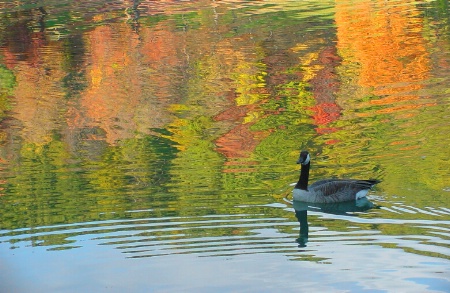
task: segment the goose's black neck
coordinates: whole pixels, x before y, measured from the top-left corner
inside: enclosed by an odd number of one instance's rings
[[[308,162],[309,163],[305,165],[301,165],[301,170],[299,180],[296,185],[295,188],[303,190],[307,190],[308,184],[309,175],[310,163]]]

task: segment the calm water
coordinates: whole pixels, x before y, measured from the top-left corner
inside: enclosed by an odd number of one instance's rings
[[[0,1],[0,291],[10,292],[296,292],[450,292],[450,30],[449,1],[202,1],[42,1]],[[290,191],[299,174],[296,162],[300,149],[308,149],[313,156],[311,181],[327,177],[383,179],[363,202],[326,206],[292,203]]]

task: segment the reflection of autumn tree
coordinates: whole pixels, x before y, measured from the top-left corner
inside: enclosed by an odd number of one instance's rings
[[[328,133],[336,131],[336,129],[328,125],[339,118],[341,109],[336,103],[335,96],[340,86],[335,69],[340,64],[340,59],[334,47],[327,47],[323,48],[323,41],[320,37],[305,43],[300,43],[291,49],[302,54],[299,59],[301,67],[305,70],[302,80],[310,86],[312,95],[315,101],[315,105],[309,108],[313,112],[312,117],[316,126],[316,131],[320,134]],[[332,140],[327,143],[332,143]]]
[[[406,194],[410,197],[419,198],[419,194],[411,194],[407,190],[417,185],[417,190],[430,190],[420,195],[422,201],[439,192],[445,185],[440,175],[442,171],[436,162],[445,162],[443,146],[436,141],[444,133],[443,126],[429,124],[435,115],[441,116],[442,109],[435,100],[429,99],[424,90],[426,81],[432,72],[428,42],[424,38],[424,22],[416,3],[412,1],[405,2],[401,5],[390,5],[384,1],[365,1],[349,4],[344,1],[337,1],[336,12],[336,20],[338,31],[338,50],[343,59],[339,71],[344,79],[339,95],[339,104],[343,107],[344,118],[334,124],[344,130],[331,135],[332,139],[342,141],[338,146],[340,151],[327,150],[325,155],[337,165],[349,169],[354,167],[353,171],[362,175],[364,165],[355,154],[362,150],[382,162],[385,175],[384,185],[400,194]],[[433,154],[434,160],[417,161],[424,154]],[[435,135],[429,136],[427,128],[433,128]],[[347,162],[340,161],[338,157],[345,157]],[[351,147],[346,147],[349,141],[353,142]],[[355,124],[360,126],[355,130]]]
[[[401,5],[388,5],[383,1],[363,1],[350,5],[346,2],[337,1],[337,8],[336,19],[338,30],[338,46],[340,54],[345,58],[343,69],[347,72],[358,70],[359,76],[355,78],[360,89],[353,87],[346,90],[353,91],[352,95],[377,95],[368,100],[369,105],[375,106],[378,113],[398,112],[397,117],[406,118],[398,115],[410,116],[419,113],[413,109],[434,104],[424,100],[417,92],[424,87],[420,82],[429,77],[430,65],[429,55],[423,35],[423,21],[414,1],[409,1]],[[343,99],[341,102],[348,108],[354,108],[361,107]],[[371,92],[364,90],[373,88]]]
[[[14,75],[12,71],[1,65],[0,66],[0,125],[2,125],[3,119],[7,116],[6,112],[12,108],[11,103],[11,95],[16,85],[16,80]],[[0,130],[0,145],[3,145],[7,138],[7,134],[4,130]],[[0,153],[0,158],[2,155]]]
[[[365,1],[349,4],[345,2],[337,1],[336,21],[338,26],[338,47],[342,55],[347,59],[360,64],[360,71],[358,79],[358,84],[364,87],[375,87],[373,93],[384,98],[370,100],[372,105],[386,105],[378,112],[401,111],[416,108],[418,103],[401,103],[404,101],[421,99],[415,92],[423,87],[418,82],[426,79],[429,75],[429,55],[422,35],[423,29],[423,21],[414,1],[409,1],[401,5],[386,5],[385,1]]]
[[[233,105],[226,110],[215,117],[216,121],[225,121],[238,124],[216,140],[217,150],[229,158],[249,157],[254,150],[256,146],[268,133],[251,131],[250,128],[260,117],[262,113],[258,106],[267,96],[265,78],[266,73],[257,59],[253,64],[241,57],[242,59],[238,58],[239,54],[235,54],[238,59],[237,65],[232,74],[235,87],[234,91],[235,93],[232,97],[232,101]]]
[[[315,130],[319,133],[328,133],[336,130],[326,126],[337,119],[339,118],[341,109],[335,102],[335,95],[339,88],[339,83],[334,69],[340,64],[340,59],[334,47],[329,47],[320,51],[317,62],[321,68],[310,81],[313,95],[317,103],[312,109],[315,112],[313,116],[315,124],[319,127]]]
[[[45,34],[41,31],[35,32],[30,29],[31,16],[10,25],[6,34],[5,46],[1,50],[6,66],[14,73],[17,84],[14,91],[14,100],[13,117],[21,126],[20,134],[26,141],[40,144],[50,141],[51,131],[58,127],[58,118],[61,111],[64,107],[63,93],[60,88],[60,81],[64,74],[60,65],[63,59],[62,48],[60,43],[53,41],[47,41]]]
[[[318,47],[308,48],[303,51],[292,49],[296,44],[294,39],[287,42],[282,38],[278,37],[269,42],[263,43],[261,47],[255,47],[256,52],[264,52],[256,55],[242,56],[246,58],[236,65],[233,73],[235,88],[231,96],[235,100],[235,104],[214,118],[220,121],[233,121],[236,125],[229,132],[217,139],[218,150],[230,158],[249,157],[263,140],[271,140],[270,135],[278,136],[273,132],[287,132],[286,128],[293,122],[288,120],[293,111],[317,118],[316,124],[320,125],[329,123],[332,119],[322,118],[335,116],[331,106],[334,100],[333,94],[336,90],[335,81],[331,80],[336,57],[332,58],[326,49],[320,57],[310,52]],[[312,66],[309,62],[315,63],[317,68],[310,72],[303,72],[300,66]],[[302,107],[306,105],[313,106],[312,97],[316,100],[316,106],[308,109],[318,114],[316,115]],[[278,41],[286,47],[277,47],[276,51],[270,47]],[[312,84],[312,96],[308,91],[307,87],[308,83]],[[314,61],[302,55],[313,56]],[[274,152],[271,156],[278,156]]]
[[[101,26],[93,30],[88,36],[87,48],[90,56],[87,62],[92,65],[87,67],[87,74],[88,86],[81,99],[82,109],[78,116],[83,117],[78,122],[74,120],[73,123],[80,123],[77,127],[98,127],[104,131],[107,142],[113,143],[120,139],[132,138],[137,133],[148,133],[150,128],[156,128],[161,127],[171,119],[163,109],[170,103],[175,102],[176,93],[171,90],[177,86],[177,82],[171,77],[174,72],[180,65],[180,60],[176,51],[183,45],[178,42],[174,47],[176,37],[168,30],[161,30],[145,28],[138,36],[128,25],[119,25],[110,26]]]

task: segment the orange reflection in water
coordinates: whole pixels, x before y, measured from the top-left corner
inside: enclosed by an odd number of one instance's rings
[[[60,81],[65,75],[61,64],[63,64],[62,43],[47,39],[43,28],[33,18],[39,19],[42,15],[41,11],[37,9],[29,11],[30,17],[18,20],[9,24],[0,52],[0,56],[7,68],[13,72],[16,82],[14,90],[14,97],[10,97],[13,106],[8,123],[8,128],[12,125],[19,130],[20,135],[25,141],[39,145],[45,144],[51,140],[51,131],[57,127],[57,121],[61,110],[64,106],[64,95],[59,86]],[[31,26],[36,26],[39,30],[31,30]]]
[[[170,90],[173,82],[169,74],[153,74],[159,72],[164,72],[180,62],[174,44],[181,41],[168,30],[152,30],[143,27],[138,36],[131,27],[125,24],[114,24],[109,26],[98,27],[87,34],[87,49],[90,53],[87,63],[87,74],[88,86],[81,98],[80,107],[74,107],[69,123],[73,128],[98,127],[104,131],[104,137],[98,139],[105,139],[108,143],[113,144],[119,140],[133,137],[138,133],[147,133],[150,128],[161,127],[167,123],[169,118],[165,109],[168,104],[167,98],[171,96]],[[153,87],[156,83],[159,87]]]
[[[341,0],[336,0],[336,18],[338,41],[338,49],[347,61],[359,64],[360,68],[358,83],[364,87],[373,87],[373,94],[384,97],[370,102],[374,104],[394,104],[407,100],[416,100],[421,98],[413,93],[424,87],[417,83],[428,78],[430,68],[429,54],[426,48],[426,42],[423,37],[423,21],[416,6],[416,1],[360,1],[355,3]],[[389,109],[383,109],[382,111],[395,111],[405,108],[394,106]]]
[[[314,98],[317,104],[310,109],[314,112],[313,117],[316,127],[316,132],[320,134],[335,132],[338,128],[326,126],[330,123],[338,119],[340,115],[341,109],[335,102],[335,95],[339,89],[340,84],[337,78],[337,74],[335,72],[335,68],[339,65],[341,60],[334,47],[327,47],[320,52],[317,60],[321,68],[310,81]]]

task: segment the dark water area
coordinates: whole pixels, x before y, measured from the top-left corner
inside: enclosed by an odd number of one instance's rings
[[[448,1],[104,1],[44,1],[0,2],[0,292],[177,292],[405,292],[448,292],[450,288],[450,110],[450,17]],[[299,176],[298,156],[301,149],[308,149],[312,157],[311,182],[329,177],[383,180],[363,200],[338,204],[310,204],[292,201],[292,189]]]

